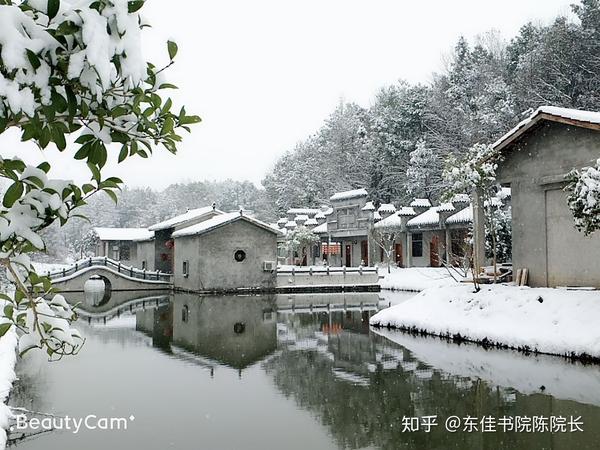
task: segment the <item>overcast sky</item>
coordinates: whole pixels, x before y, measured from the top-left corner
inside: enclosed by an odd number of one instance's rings
[[[494,28],[510,39],[526,21],[546,23],[557,15],[568,13],[571,0],[418,0],[305,0],[301,1],[261,0],[178,1],[148,0],[143,12],[154,28],[146,33],[146,58],[155,62],[166,62],[166,39],[174,39],[179,45],[177,62],[167,77],[181,88],[173,94],[175,101],[184,102],[188,112],[200,115],[203,119],[184,140],[177,157],[159,149],[150,160],[134,159],[121,164],[109,164],[105,173],[121,177],[129,186],[148,186],[159,189],[178,181],[249,179],[257,184],[279,156],[318,128],[342,98],[368,107],[379,87],[404,79],[413,82],[429,82],[431,73],[441,68],[442,55],[450,50],[461,34],[469,38]],[[50,160],[55,177],[81,180],[89,175],[81,164],[69,161],[52,148],[43,152],[30,147],[19,155],[29,162]],[[3,156],[23,148],[16,134],[10,133],[0,139]],[[117,148],[112,157],[116,163]]]

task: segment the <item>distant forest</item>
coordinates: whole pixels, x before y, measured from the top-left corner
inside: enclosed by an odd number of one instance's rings
[[[91,226],[135,227],[146,226],[191,208],[208,205],[215,201],[222,210],[232,210],[241,207],[255,211],[261,219],[274,220],[292,206],[317,206],[324,203],[336,191],[365,187],[375,202],[407,203],[412,197],[425,197],[436,201],[445,187],[440,175],[449,154],[459,156],[475,143],[492,143],[538,106],[551,105],[600,111],[600,0],[583,0],[572,7],[572,16],[556,18],[550,25],[525,24],[514,38],[507,43],[493,30],[469,42],[463,38],[459,39],[440,73],[433,73],[431,83],[413,85],[403,81],[381,88],[368,108],[342,101],[318,130],[281,156],[264,179],[260,189],[248,181],[197,182],[171,185],[162,192],[137,188],[123,190],[118,205],[103,197],[93,198],[84,212],[92,222],[72,221],[64,229],[52,228],[46,233],[52,257],[76,256],[78,243]]]

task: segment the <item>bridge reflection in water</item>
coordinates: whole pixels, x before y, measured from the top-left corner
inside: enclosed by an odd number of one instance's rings
[[[24,403],[31,409],[44,410],[43,397],[50,395],[53,410],[68,412],[101,406],[100,397],[110,411],[123,397],[127,401],[120,405],[136,415],[136,425],[145,432],[118,434],[116,448],[323,448],[402,448],[413,449],[448,448],[472,449],[597,448],[600,432],[594,425],[600,421],[600,378],[596,367],[567,363],[558,358],[525,356],[518,353],[447,344],[437,339],[417,338],[399,333],[375,334],[369,329],[368,320],[377,308],[377,294],[249,296],[245,297],[183,295],[179,294],[128,299],[118,309],[102,313],[82,312],[83,330],[89,340],[76,363],[62,362],[53,368],[55,377],[69,386],[70,396],[54,396],[53,391],[66,392],[64,387],[46,387],[38,400],[28,403],[19,400],[36,396],[26,392],[40,383],[34,383],[15,390],[14,404]],[[402,432],[402,416],[433,415],[443,418],[453,415],[475,417],[581,415],[586,423],[585,433],[446,433],[442,425],[427,433]],[[78,435],[81,448],[106,448],[110,433]],[[38,439],[41,445],[22,448],[70,448],[67,434],[54,434]],[[79,395],[85,397],[90,386],[80,386],[77,381],[92,373],[113,374],[94,377],[94,405],[80,405]],[[146,414],[149,405],[166,405],[177,414]],[[138,394],[132,386],[144,386]]]

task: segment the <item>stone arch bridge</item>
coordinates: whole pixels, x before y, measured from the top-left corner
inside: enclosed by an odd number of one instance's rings
[[[50,277],[54,288],[61,292],[84,292],[84,285],[92,277],[104,280],[106,291],[143,291],[166,290],[172,288],[172,275],[157,271],[152,272],[123,265],[121,263],[105,257],[96,257],[78,261],[70,267],[55,272],[39,273]]]

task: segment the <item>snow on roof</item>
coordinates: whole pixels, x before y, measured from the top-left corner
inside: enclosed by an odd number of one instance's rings
[[[234,222],[239,220],[243,220],[278,235],[280,233],[278,229],[272,227],[268,224],[252,217],[243,214],[239,212],[233,212],[231,213],[226,213],[218,215],[197,224],[186,227],[173,233],[174,238],[179,237],[204,234],[217,228]]]
[[[407,222],[407,226],[414,227],[425,226],[430,225],[439,224],[439,213],[437,207],[431,207],[426,211],[419,215],[411,219]]]
[[[318,225],[317,219],[311,218],[307,220],[306,219],[305,225],[310,226],[314,226]]]
[[[373,211],[376,209],[373,203],[374,202],[368,201],[362,209],[362,211]]]
[[[375,211],[373,217],[375,221],[380,220],[381,220],[381,216],[379,212],[377,211]]]
[[[295,228],[297,225],[295,221],[289,221],[285,224],[285,228]]]
[[[461,193],[463,194],[456,194],[453,196],[451,201],[454,203],[468,203],[470,202],[470,198],[468,194],[467,194]]]
[[[152,239],[154,237],[154,233],[145,228],[119,228],[99,227],[95,227],[94,230],[100,240],[105,241],[140,241]]]
[[[311,230],[313,233],[318,234],[326,233],[327,231],[327,223],[325,222],[317,226]]]
[[[377,211],[380,213],[395,213],[396,211],[396,209],[394,205],[392,204],[381,204]]]
[[[315,215],[314,218],[317,219],[325,219],[326,217],[323,211],[321,211]]]
[[[400,216],[412,216],[416,215],[416,213],[412,207],[401,207],[400,210],[398,210],[397,214]]]
[[[330,207],[324,211],[323,214],[326,216],[331,215],[333,212],[334,211],[332,207]]]
[[[455,206],[454,208],[453,204],[448,202],[449,203],[444,203],[440,204],[437,208],[439,213],[440,212],[450,212],[455,211]]]
[[[448,224],[473,223],[473,214],[472,205],[469,206],[461,210],[447,218],[446,223]]]
[[[430,207],[432,206],[429,200],[427,199],[419,199],[415,198],[410,204],[411,207]]]
[[[600,112],[589,111],[566,108],[551,106],[541,106],[528,117],[522,121],[496,141],[492,146],[499,150],[503,148],[540,120],[544,119],[560,121],[559,118],[572,120],[577,122],[595,124],[600,124]]]
[[[149,230],[154,231],[166,229],[175,227],[189,221],[197,219],[201,217],[210,213],[215,212],[218,214],[224,214],[223,212],[210,206],[194,209],[189,210],[185,213],[171,218],[159,223],[153,225],[149,227]]]
[[[284,217],[283,217],[281,218],[277,221],[278,226],[279,225],[285,225],[286,222],[287,224],[288,219]]]
[[[300,214],[302,215],[296,215],[296,218],[295,216],[294,221],[299,222],[304,222],[308,220],[309,218],[309,216],[305,214]]]
[[[313,208],[290,208],[287,212],[287,214],[292,215],[303,215],[314,216],[314,215],[319,213],[321,209]]]
[[[362,189],[349,190],[351,191],[338,192],[332,195],[330,198],[331,201],[349,199],[368,196],[368,192],[365,189],[361,188]]]
[[[386,218],[377,222],[374,226],[376,228],[386,228],[401,227],[402,223],[401,217],[398,211],[397,213],[392,214]]]

